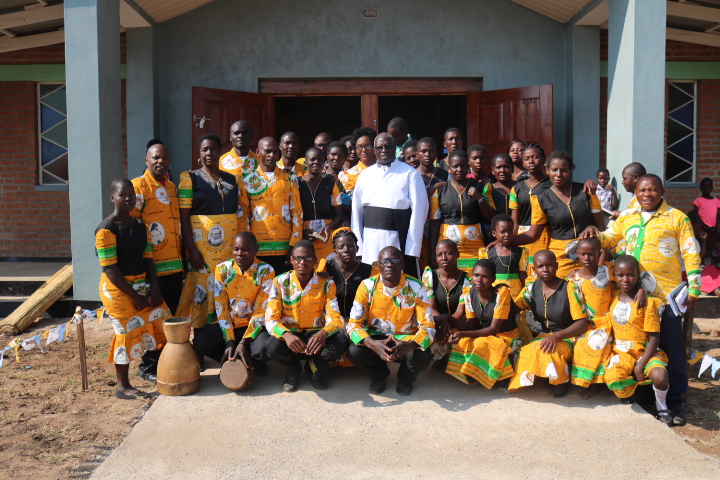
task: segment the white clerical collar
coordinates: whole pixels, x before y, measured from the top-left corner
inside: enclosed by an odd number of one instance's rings
[[[388,170],[392,167],[395,162],[396,161],[393,161],[388,164],[386,164],[376,163],[383,172],[389,171]]]

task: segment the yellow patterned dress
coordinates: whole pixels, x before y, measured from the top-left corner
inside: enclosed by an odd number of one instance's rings
[[[611,348],[611,332],[609,327],[599,327],[594,322],[596,318],[607,314],[609,310],[614,288],[614,270],[612,262],[598,267],[597,273],[593,279],[586,279],[580,276],[577,270],[573,270],[567,278],[575,290],[575,294],[582,299],[582,304],[590,324],[588,330],[581,336],[576,339],[573,356],[573,363],[571,371],[571,382],[576,385],[587,388],[592,383],[604,383],[604,366],[610,354]]]
[[[472,186],[482,191],[482,187],[471,180],[466,187],[458,191],[449,179],[444,185],[436,190],[430,199],[430,219],[441,221],[439,240],[449,239],[457,244],[460,255],[457,266],[466,273],[470,274],[475,263],[478,259],[478,250],[485,247],[481,226],[482,214],[478,202],[466,193]]]
[[[355,166],[351,168],[346,171],[343,171],[338,174],[338,178],[344,188],[346,193],[351,197],[357,180],[361,172],[368,168],[361,160]]]
[[[643,355],[649,339],[649,333],[659,333],[661,326],[660,318],[665,307],[659,299],[652,297],[647,298],[647,307],[638,310],[635,303],[620,301],[621,292],[616,289],[608,314],[602,317],[596,317],[596,323],[607,328],[611,327],[614,340],[610,356],[606,363],[604,377],[608,387],[620,398],[627,398],[632,396],[638,384],[647,384],[652,383],[648,376],[650,371],[655,368],[666,369],[667,361],[667,356],[660,350],[649,360],[644,369],[645,381],[638,383],[634,377],[634,369],[637,362]]]
[[[232,256],[232,242],[238,232],[247,230],[248,206],[242,178],[221,170],[220,180],[216,181],[201,169],[181,173],[178,193],[181,209],[189,209],[194,243],[203,256],[205,264],[202,269],[196,270],[189,266],[176,315],[190,317],[194,328],[202,328],[206,323],[215,323],[214,272],[217,264],[226,260]]]
[[[159,349],[166,341],[161,319],[170,316],[169,308],[163,303],[157,307],[148,307],[138,311],[130,297],[115,286],[103,271],[100,280],[99,287],[100,297],[106,312],[110,317],[114,331],[114,335],[110,347],[108,362],[120,365],[127,365],[132,360],[140,360],[143,353]],[[129,285],[141,296],[147,297],[150,292],[150,285],[146,277],[144,259],[152,259],[152,249],[149,235],[144,224],[139,219],[131,226],[123,226],[106,219],[96,228],[95,235],[96,253],[102,267],[117,265]]]
[[[465,296],[465,308],[467,320],[478,319],[478,329],[484,329],[490,326],[494,318],[503,320],[500,332],[496,335],[473,338],[465,337],[452,346],[446,372],[463,382],[469,384],[480,383],[490,390],[496,382],[512,377],[515,372],[508,356],[521,347],[520,333],[515,320],[518,310],[513,303],[509,288],[505,286],[495,287],[495,298],[483,305],[477,291],[473,288],[468,290]]]
[[[561,278],[565,277],[574,269],[582,268],[577,255],[577,241],[580,234],[589,226],[593,224],[593,214],[601,212],[600,202],[595,194],[589,195],[583,192],[584,184],[573,182],[571,188],[571,194],[569,202],[563,201],[553,189],[549,188],[535,196],[531,197],[533,225],[550,225],[550,239],[548,248],[555,254],[558,264],[557,276]]]
[[[511,380],[508,391],[516,391],[522,388],[533,385],[537,376],[548,378],[550,384],[555,385],[566,383],[570,380],[570,365],[573,354],[573,339],[565,339],[557,343],[554,353],[543,353],[540,348],[540,341],[549,334],[563,330],[571,325],[575,321],[587,318],[582,306],[581,300],[577,298],[573,285],[566,280],[562,280],[559,286],[550,296],[546,298],[543,291],[543,282],[538,280],[528,282],[514,302],[522,309],[531,309],[535,319],[541,324],[543,331],[531,342],[520,349],[514,375]]]

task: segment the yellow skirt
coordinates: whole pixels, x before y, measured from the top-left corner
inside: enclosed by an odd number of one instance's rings
[[[641,384],[648,384],[652,382],[648,377],[650,371],[655,368],[661,368],[666,370],[667,362],[667,355],[659,349],[656,353],[648,362],[644,369],[645,381],[638,383],[634,377],[634,369],[637,362],[643,355],[646,345],[644,342],[616,340],[605,367],[604,379],[610,389],[620,398],[627,398],[633,395],[637,386]]]
[[[586,388],[591,384],[598,383],[604,383],[605,365],[610,355],[612,347],[611,340],[611,328],[604,328],[594,329],[589,330],[576,340],[573,355],[573,362],[571,370],[571,383]]]
[[[157,307],[149,307],[138,311],[130,298],[113,284],[103,272],[99,285],[100,297],[113,326],[114,334],[110,347],[108,362],[121,365],[129,364],[131,360],[139,360],[144,352],[160,349],[166,340],[162,323],[162,319],[170,316],[169,308],[163,303]],[[133,289],[141,295],[148,296],[150,285],[143,274],[135,276],[126,276],[125,278]]]
[[[323,259],[334,252],[334,246],[333,248],[332,238],[330,238],[324,243],[319,239],[313,238],[312,242],[315,249],[315,254],[318,260]],[[304,221],[304,229],[311,229],[318,232],[325,226],[332,222],[331,220],[325,219],[319,219],[317,220]]]
[[[561,240],[551,239],[547,248],[555,254],[558,264],[558,269],[556,274],[559,278],[563,279],[568,276],[573,269],[582,269],[583,267],[578,258],[577,253],[577,240]]]
[[[478,261],[478,249],[485,247],[480,224],[468,225],[451,225],[441,224],[439,238],[439,240],[449,239],[457,244],[460,255],[457,267],[471,275],[474,264]]]
[[[197,271],[189,267],[177,311],[177,316],[190,317],[193,328],[199,328],[215,320],[215,296],[214,273],[217,264],[232,258],[232,242],[238,231],[238,220],[235,214],[205,216],[201,215],[191,215],[194,242],[204,259],[204,269]]]
[[[522,247],[526,253],[526,270],[528,277],[534,277],[534,272],[532,268],[534,255],[539,251],[547,249],[550,241],[549,227],[546,227],[541,234],[538,240],[530,244],[525,245]],[[520,225],[518,229],[518,233],[524,233],[529,230],[529,226]]]
[[[548,378],[550,384],[555,385],[566,383],[570,380],[569,366],[573,355],[573,342],[568,339],[558,342],[555,352],[548,354],[541,351],[540,346],[540,340],[549,334],[543,333],[535,338],[531,343],[522,347],[519,352],[514,375],[511,380],[508,390],[512,392],[528,386],[533,385],[536,376]]]
[[[449,374],[468,385],[472,385],[478,382],[490,390],[495,383],[513,376],[514,370],[508,356],[520,347],[519,330],[515,330],[485,337],[471,338],[462,338],[457,344],[453,345],[449,358],[448,364],[445,371]]]

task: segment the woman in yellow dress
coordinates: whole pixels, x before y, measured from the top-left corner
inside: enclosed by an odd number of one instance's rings
[[[135,208],[136,197],[132,183],[126,178],[118,178],[111,183],[111,200],[115,207],[115,211],[102,221],[95,231],[96,252],[103,270],[99,283],[100,297],[106,312],[110,317],[115,334],[111,343],[108,361],[115,364],[117,383],[115,394],[119,399],[132,399],[144,394],[131,386],[129,379],[129,365],[131,360],[140,360],[148,352],[157,350],[166,340],[161,320],[171,313],[162,299],[153,261],[151,238],[142,221],[131,216],[130,212]]]
[[[469,165],[467,154],[461,150],[456,150],[449,155],[448,162],[450,170],[450,175],[448,181],[434,192],[430,199],[430,216],[431,220],[430,241],[430,251],[434,252],[439,239],[448,239],[453,241],[457,244],[460,255],[458,262],[459,268],[469,274],[478,258],[478,249],[485,247],[481,225],[483,219],[489,222],[496,213],[494,208],[482,194],[483,186],[474,180],[467,178]],[[431,266],[437,265],[433,258]]]
[[[183,241],[189,256],[188,269],[178,309],[177,315],[191,317],[193,328],[200,328],[215,321],[215,296],[214,273],[216,265],[231,258],[232,254],[232,242],[238,232],[248,230],[247,216],[248,212],[247,196],[241,176],[222,171],[219,163],[221,144],[220,138],[213,134],[207,134],[200,138],[199,146],[200,154],[198,161],[200,168],[181,173],[178,191],[180,206],[181,228]]]

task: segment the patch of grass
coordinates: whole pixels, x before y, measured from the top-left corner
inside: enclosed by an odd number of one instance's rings
[[[103,353],[98,354],[99,358],[107,358],[109,356],[109,352],[103,352]]]
[[[52,453],[43,452],[38,454],[35,458],[44,463],[58,464],[66,461],[72,458],[76,458],[78,455],[74,452]]]

